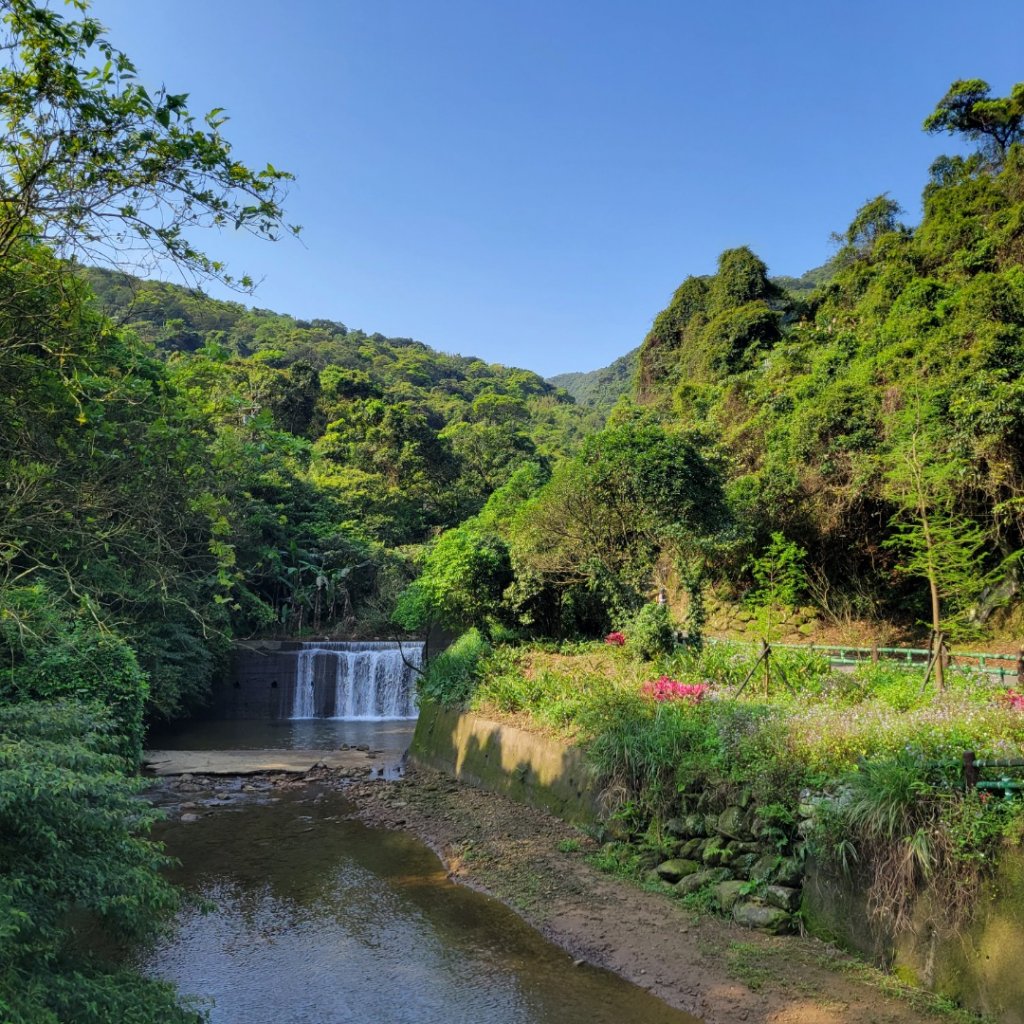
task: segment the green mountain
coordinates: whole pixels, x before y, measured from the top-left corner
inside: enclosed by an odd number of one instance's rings
[[[607,412],[621,397],[630,394],[636,370],[639,347],[616,360],[609,366],[588,372],[570,372],[547,378],[548,383],[567,392],[581,405]]]

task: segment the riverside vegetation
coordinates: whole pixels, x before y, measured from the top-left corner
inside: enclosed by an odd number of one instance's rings
[[[645,863],[715,839],[668,825],[737,805],[779,854],[796,855],[807,840],[890,864],[910,841],[915,873],[947,876],[966,893],[995,841],[1016,834],[1016,805],[941,799],[954,748],[1018,749],[1017,709],[955,679],[927,700],[898,678],[839,680],[818,669],[789,674],[803,701],[783,693],[722,700],[737,665],[716,646],[698,650],[707,591],[754,608],[768,640],[779,631],[779,608],[798,599],[833,620],[887,618],[911,633],[919,622],[951,639],[1013,629],[1019,618],[1024,400],[1024,92],[991,98],[983,81],[956,82],[926,124],[980,144],[976,152],[937,160],[925,188],[923,221],[911,229],[885,196],[859,210],[828,265],[800,279],[773,278],[749,249],[723,253],[717,274],[685,281],[640,347],[589,388],[566,381],[586,402],[531,372],[438,353],[418,343],[209,299],[197,286],[229,271],[195,244],[195,228],[232,225],[271,240],[290,232],[282,207],[289,174],[271,165],[253,171],[232,156],[221,111],[193,115],[184,94],[148,90],[81,1],[66,16],[34,0],[0,0],[0,483],[7,507],[0,525],[0,852],[0,1012],[13,1023],[196,1020],[168,987],[122,970],[84,948],[82,929],[104,928],[114,942],[136,942],[174,914],[177,897],[159,878],[163,854],[145,838],[151,819],[134,780],[146,722],[188,715],[202,706],[235,636],[419,633],[437,624],[465,634],[424,680],[424,692],[447,702],[489,702],[582,738],[622,799],[619,817]],[[673,626],[647,599],[659,588],[685,613],[689,647],[668,652]],[[814,838],[799,834],[800,791],[851,798],[816,804]],[[620,628],[627,644],[558,655],[536,643],[585,644]],[[641,688],[662,674],[696,688],[659,702]],[[878,884],[877,907],[898,917],[907,887]],[[192,276],[192,290],[140,279],[166,265]]]

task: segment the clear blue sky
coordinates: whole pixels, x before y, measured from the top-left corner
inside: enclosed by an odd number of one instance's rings
[[[325,316],[365,330],[417,338],[439,349],[552,373],[597,368],[636,346],[683,277],[712,271],[722,248],[749,244],[776,273],[798,275],[829,257],[829,232],[844,229],[863,201],[888,190],[915,221],[930,160],[956,147],[951,139],[923,135],[919,126],[955,77],[983,77],[1000,96],[1024,76],[1024,2],[995,0],[979,5],[958,0],[793,0],[724,2],[563,0],[95,0],[93,11],[108,27],[111,40],[134,58],[145,82],[191,93],[194,111],[223,105],[232,119],[225,130],[242,160],[262,166],[267,160],[298,175],[287,205],[291,220],[304,225],[303,242],[258,243],[231,235],[206,238],[206,249],[261,279],[255,304],[304,317]]]

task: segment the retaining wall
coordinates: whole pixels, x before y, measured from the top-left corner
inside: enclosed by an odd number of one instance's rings
[[[436,704],[423,701],[409,755],[411,761],[441,771],[469,784],[551,812],[568,821],[580,824],[595,823],[599,815],[596,784],[580,750],[552,739],[466,713],[445,709]]]
[[[911,929],[896,937],[869,917],[865,893],[869,882],[863,878],[846,879],[812,862],[805,878],[802,910],[806,928],[813,934],[862,954],[912,984],[948,998],[970,1010],[988,1015],[1003,1024],[1024,1024],[1024,850],[1010,846],[1001,852],[993,879],[984,886],[971,925],[961,934],[949,935],[934,897],[926,890],[916,902]]]

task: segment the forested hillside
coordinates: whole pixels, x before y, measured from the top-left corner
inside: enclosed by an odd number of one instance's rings
[[[716,276],[684,280],[668,308],[659,314],[641,349],[636,400],[643,415],[707,437],[724,454],[730,505],[757,538],[779,530],[806,547],[818,599],[842,604],[868,616],[884,610],[965,629],[1017,589],[1016,557],[1021,548],[1024,333],[1024,163],[1019,143],[998,144],[980,128],[983,150],[967,157],[944,157],[934,163],[923,196],[923,219],[914,229],[901,222],[902,210],[881,195],[857,211],[830,265],[830,280],[802,300],[771,282],[764,264],[746,248],[722,253]],[[955,91],[938,112],[955,106]]]
[[[568,392],[579,404],[607,412],[622,397],[631,393],[637,366],[638,349],[634,349],[607,366],[594,371],[565,373],[549,378],[549,383]]]

